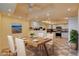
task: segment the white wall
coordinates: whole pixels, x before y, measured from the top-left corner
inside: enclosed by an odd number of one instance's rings
[[[18,37],[18,36],[21,36],[22,37],[22,36],[29,36],[29,21],[26,19],[26,20],[25,19],[18,19],[18,18],[15,18],[11,16],[1,15],[1,18],[0,18],[0,28],[1,30],[0,30],[0,35],[2,35],[0,36],[0,50],[2,50],[8,48],[9,46],[8,46],[7,35],[13,35],[13,36],[17,36]],[[13,34],[12,32],[11,24],[13,24],[13,23],[20,23],[22,25],[22,33]],[[27,20],[27,21],[26,20]]]
[[[77,30],[78,30],[78,18],[76,17],[70,17],[68,21],[68,40],[70,40],[70,32],[72,29]]]

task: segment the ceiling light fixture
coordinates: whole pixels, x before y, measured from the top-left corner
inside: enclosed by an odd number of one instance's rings
[[[67,17],[63,18],[66,19],[70,19]]]
[[[69,9],[68,7],[67,11],[71,11],[70,7]]]
[[[9,9],[8,8],[8,12],[11,12],[13,10]]]

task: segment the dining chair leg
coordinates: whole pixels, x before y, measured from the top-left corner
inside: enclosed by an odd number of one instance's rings
[[[47,48],[45,44],[44,43],[44,48],[46,52],[46,55],[49,56]]]
[[[43,48],[41,44],[39,47],[39,53],[41,57],[43,54],[42,49],[43,51]]]
[[[38,48],[38,54],[41,56],[45,55],[44,54],[44,46],[42,45],[41,44]]]

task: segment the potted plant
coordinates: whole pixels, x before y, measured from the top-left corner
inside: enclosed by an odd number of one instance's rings
[[[34,33],[33,33],[30,34],[32,39],[34,37]]]
[[[78,42],[77,44],[78,40],[78,34],[77,30],[71,30],[70,35],[70,40],[71,48],[73,49],[77,49],[77,48]]]

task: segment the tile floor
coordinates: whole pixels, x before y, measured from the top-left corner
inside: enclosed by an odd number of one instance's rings
[[[76,56],[77,55],[77,51],[70,48],[70,46],[68,40],[63,38],[56,38],[52,41],[54,41],[54,55],[61,56],[59,55],[64,56]]]

